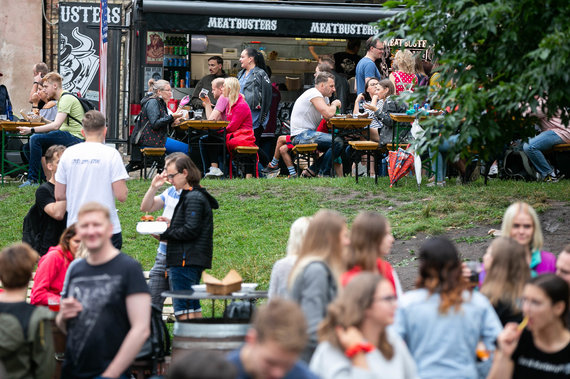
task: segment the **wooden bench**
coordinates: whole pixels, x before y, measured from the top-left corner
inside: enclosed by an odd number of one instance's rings
[[[570,151],[570,144],[557,144],[559,145],[554,145],[552,149],[550,149],[554,152],[566,152]]]
[[[368,163],[367,172],[370,173],[370,157],[373,156],[376,165],[378,163],[378,159],[379,143],[374,141],[349,141],[348,143],[354,150],[366,153],[368,157]],[[358,171],[355,175],[355,180],[358,184],[358,176],[359,178]],[[378,175],[375,175],[375,184],[379,183],[378,182]]]
[[[150,157],[151,162],[161,166],[163,165],[164,157],[166,153],[166,148],[157,148],[147,147],[140,149],[143,159],[143,164],[140,170],[140,178],[148,179],[147,172],[147,157]],[[144,171],[144,177],[143,174],[143,169]]]
[[[258,153],[259,147],[255,146],[237,146],[231,155],[230,164],[229,168],[230,180],[233,176],[232,169],[232,163],[235,162],[238,169],[243,175],[245,178],[245,170],[246,166],[253,163],[245,161],[249,159],[255,154],[255,177],[258,178],[259,177],[258,166],[258,160],[259,162]]]
[[[307,162],[307,167],[311,167],[311,157],[313,157],[313,161],[315,161],[318,155],[317,146],[318,146],[315,142],[310,144],[301,144],[295,145],[291,151],[296,155],[297,170],[297,174],[300,178],[301,173],[301,169],[300,160],[303,159]]]

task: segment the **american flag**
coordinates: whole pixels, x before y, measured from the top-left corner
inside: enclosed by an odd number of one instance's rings
[[[100,18],[99,59],[99,110],[106,116],[106,98],[107,76],[107,55],[108,33],[108,26],[107,19],[108,11],[107,0],[100,0]]]

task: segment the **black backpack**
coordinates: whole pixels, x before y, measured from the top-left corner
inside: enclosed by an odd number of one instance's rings
[[[162,312],[159,307],[151,304],[151,334],[134,360],[152,361],[152,374],[157,375],[158,362],[164,362],[166,356],[170,355],[170,337],[169,332],[163,319],[162,318]]]
[[[28,244],[37,251],[40,247],[40,244],[42,235],[40,226],[41,224],[41,218],[40,214],[39,209],[35,203],[30,209],[27,214],[24,218],[23,223],[23,230],[22,241]]]
[[[13,121],[13,117],[12,106],[9,95],[7,89],[5,85],[0,85],[0,115],[6,115],[8,119],[8,120]]]
[[[81,97],[74,93],[69,92],[65,92],[61,94],[63,95],[70,95],[74,97],[78,100],[82,107],[85,113],[91,110],[95,110],[96,108],[93,103],[89,100],[85,98]],[[75,121],[80,124],[82,124],[82,122],[76,118],[68,114],[68,117],[72,118]]]
[[[535,181],[539,178],[538,173],[522,148],[522,143],[515,143],[505,153],[503,161],[503,172],[506,178],[510,179],[531,181]]]

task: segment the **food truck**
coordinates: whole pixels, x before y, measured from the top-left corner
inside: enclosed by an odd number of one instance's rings
[[[359,39],[364,41],[376,32],[373,22],[396,14],[400,10],[384,8],[376,1],[302,1],[220,0],[216,1],[178,0],[135,0],[125,10],[126,22],[130,29],[128,65],[125,69],[129,72],[128,95],[130,117],[140,110],[137,106],[147,90],[147,83],[150,78],[169,80],[173,89],[173,98],[178,99],[192,94],[195,84],[208,73],[207,60],[212,56],[220,56],[224,59],[223,67],[227,74],[234,76],[240,71],[239,55],[244,48],[252,47],[263,53],[272,72],[271,81],[279,86],[282,104],[292,104],[301,93],[312,85],[314,72],[317,62],[308,47],[313,47],[316,54],[333,54],[346,49],[348,39]],[[365,55],[363,42],[359,55]]]

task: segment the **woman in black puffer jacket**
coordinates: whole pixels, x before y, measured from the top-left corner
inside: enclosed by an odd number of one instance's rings
[[[155,81],[151,79],[149,82],[149,90],[152,94],[145,96],[141,102],[141,112],[132,134],[133,153],[131,159],[131,161],[127,167],[127,171],[135,171],[140,165],[140,148],[149,147],[167,147],[167,154],[182,150],[180,148],[172,149],[168,147],[172,146],[177,146],[182,143],[167,137],[168,127],[172,125],[183,116],[183,111],[179,109],[174,113],[168,114],[167,102],[172,98],[172,91],[169,82],[165,80],[161,80]],[[140,133],[140,137],[137,142],[135,138]],[[187,146],[183,150],[188,151]]]
[[[177,190],[181,190],[179,201],[175,208],[167,230],[159,236],[161,241],[167,241],[167,248],[166,259],[168,276],[171,290],[190,290],[194,284],[199,284],[203,270],[211,268],[213,249],[213,218],[212,209],[218,209],[218,202],[205,189],[200,187],[201,174],[196,166],[188,156],[179,154],[169,162],[162,174]],[[174,312],[178,320],[184,320],[201,317],[200,301],[196,300],[187,300],[173,299]]]

